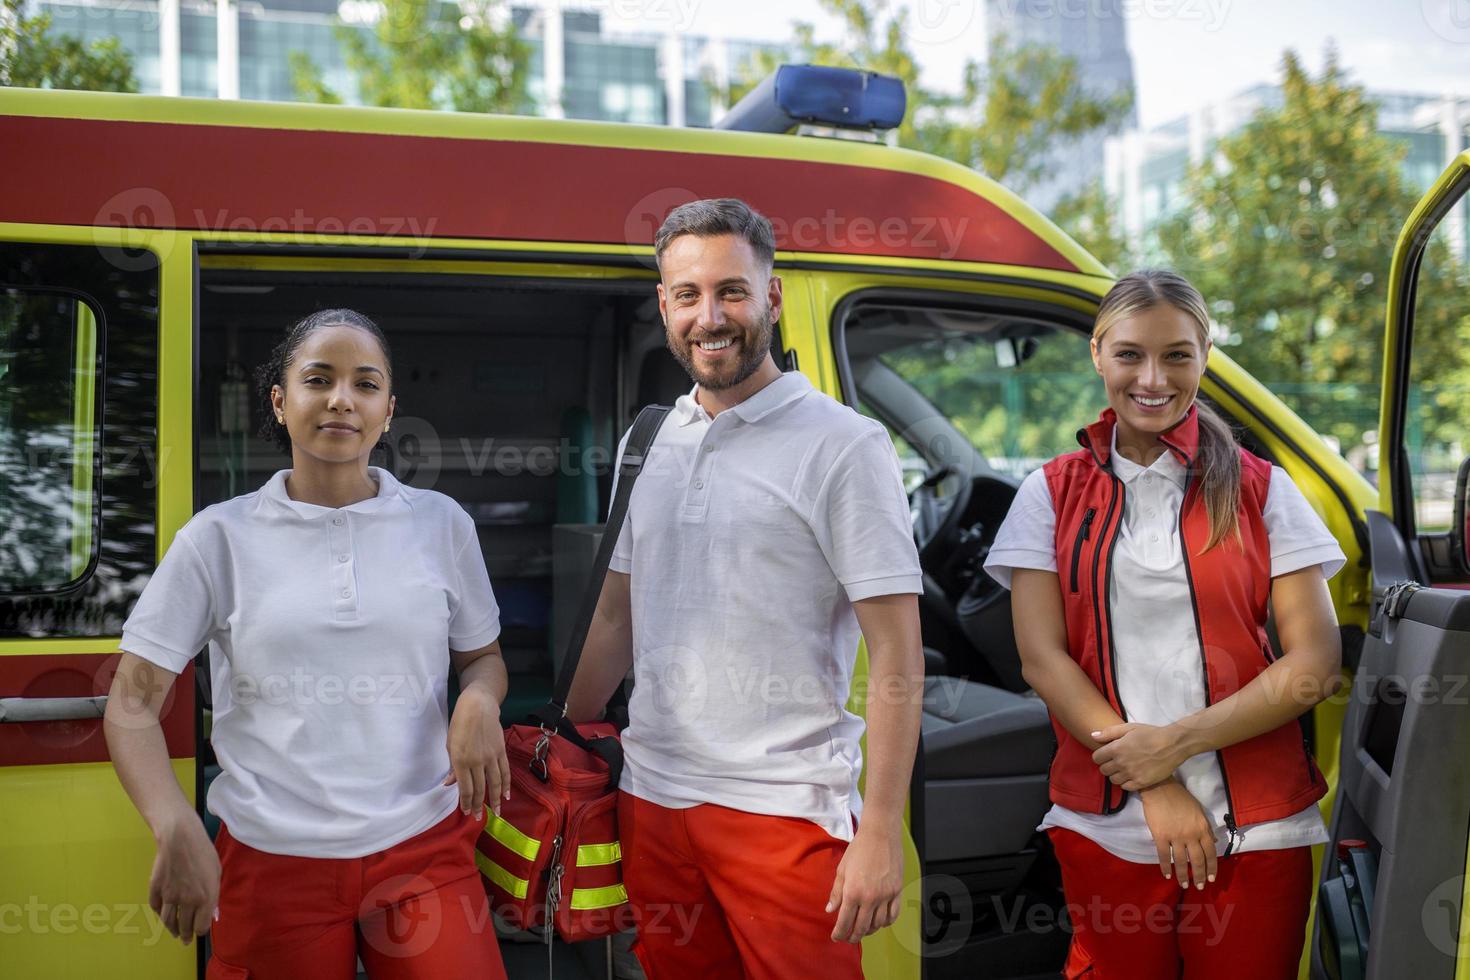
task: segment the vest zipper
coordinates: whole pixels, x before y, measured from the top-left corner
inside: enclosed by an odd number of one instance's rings
[[[1120,526],[1123,514],[1123,506],[1119,498],[1124,491],[1122,482],[1109,470],[1112,492],[1104,520],[1102,533],[1105,539],[1111,527],[1112,538],[1108,541],[1107,563],[1104,569],[1104,587],[1101,596],[1096,586],[1104,549],[1100,546],[1094,549],[1092,569],[1092,592],[1096,633],[1099,646],[1099,674],[1105,688],[1110,683],[1120,716],[1127,722],[1127,714],[1122,702],[1116,675],[1116,662],[1111,645],[1112,627],[1110,601],[1113,552],[1117,540],[1119,527],[1113,525],[1113,517],[1116,512]],[[1126,803],[1128,792],[1120,790],[1121,795],[1117,807],[1110,807],[1109,802],[1114,787],[1109,777],[1104,775],[1102,779],[1104,788],[1101,814],[1110,815],[1120,812]],[[1107,627],[1106,634],[1103,628],[1105,622]]]
[[[1079,576],[1081,557],[1083,545],[1088,539],[1090,535],[1090,526],[1096,514],[1096,508],[1088,508],[1084,515],[1079,533],[1074,545],[1070,577],[1070,591],[1074,594],[1079,593]]]
[[[1198,602],[1189,556],[1189,547],[1183,530],[1192,476],[1186,472],[1183,498],[1181,502],[1179,518],[1179,531],[1180,543],[1200,653],[1206,705],[1211,706],[1214,702],[1210,684],[1208,663],[1204,642]],[[1241,834],[1233,816],[1234,804],[1222,751],[1217,749],[1215,753],[1227,801],[1227,809],[1224,815],[1224,821],[1228,831],[1227,846],[1222,856],[1230,856]]]

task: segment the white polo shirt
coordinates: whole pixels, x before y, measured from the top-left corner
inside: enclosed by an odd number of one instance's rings
[[[430,828],[456,809],[459,789],[441,785],[450,772],[446,743],[449,651],[483,648],[500,634],[499,617],[472,519],[454,500],[436,492],[403,486],[384,470],[370,467],[378,495],[339,509],[290,500],[284,487],[289,471],[280,471],[261,489],[206,508],[182,527],[124,625],[121,648],[174,673],[181,672],[200,648],[209,643],[213,686],[213,745],[222,770],[209,792],[208,806],[244,844],[271,853],[323,858],[351,858],[378,852]]]
[[[808,818],[838,839],[850,840],[861,803],[857,790],[863,720],[846,709],[860,632],[851,603],[868,597],[922,591],[921,574],[896,452],[883,426],[815,390],[804,376],[793,371],[711,420],[692,393],[680,397],[664,423],[636,485],[610,567],[630,574],[635,684],[623,739],[626,761],[621,787],[633,795],[670,808],[709,802],[749,812]]]
[[[1124,517],[1111,568],[1111,603],[1118,690],[1129,721],[1162,727],[1206,707],[1206,688],[1178,526],[1186,475],[1183,465],[1168,451],[1146,468],[1119,455],[1114,438],[1112,471],[1125,485]],[[1273,466],[1263,516],[1269,539],[1272,577],[1315,566],[1329,579],[1346,561],[1339,544],[1284,471]],[[1044,472],[1038,469],[1024,480],[986,560],[985,571],[1008,589],[1014,567],[1056,571],[1054,507]],[[1053,804],[1038,829],[1061,826],[1086,836],[1117,857],[1136,863],[1157,864],[1158,857],[1136,792],[1117,814],[1083,813]],[[1306,846],[1329,840],[1321,814],[1315,802],[1289,817],[1241,828],[1232,853]],[[1185,760],[1175,774],[1202,806],[1215,828],[1218,855],[1223,854],[1229,840],[1223,817],[1229,806],[1216,754],[1208,751]]]

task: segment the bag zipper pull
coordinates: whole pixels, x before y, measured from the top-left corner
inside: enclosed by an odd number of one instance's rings
[[[544,937],[548,955],[548,980],[555,980],[553,965],[555,926],[554,921],[555,912],[559,905],[561,896],[561,882],[563,868],[559,860],[563,839],[560,833],[554,837],[552,844],[552,853],[548,870],[548,883],[545,902],[545,918],[543,923]]]

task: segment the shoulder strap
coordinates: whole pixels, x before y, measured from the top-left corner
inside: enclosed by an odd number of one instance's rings
[[[632,490],[647,455],[670,407],[653,405],[643,408],[632,426],[619,464],[617,488],[576,618],[567,642],[563,663],[555,684],[551,702],[537,715],[543,723],[555,724],[564,720],[566,702],[591,624],[614,549],[628,510]]]

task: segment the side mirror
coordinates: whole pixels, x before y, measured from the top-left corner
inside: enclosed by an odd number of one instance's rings
[[[1453,511],[1453,523],[1450,533],[1452,550],[1462,575],[1470,578],[1470,545],[1470,526],[1466,525],[1470,517],[1470,485],[1470,456],[1466,456],[1459,467],[1456,481]]]

